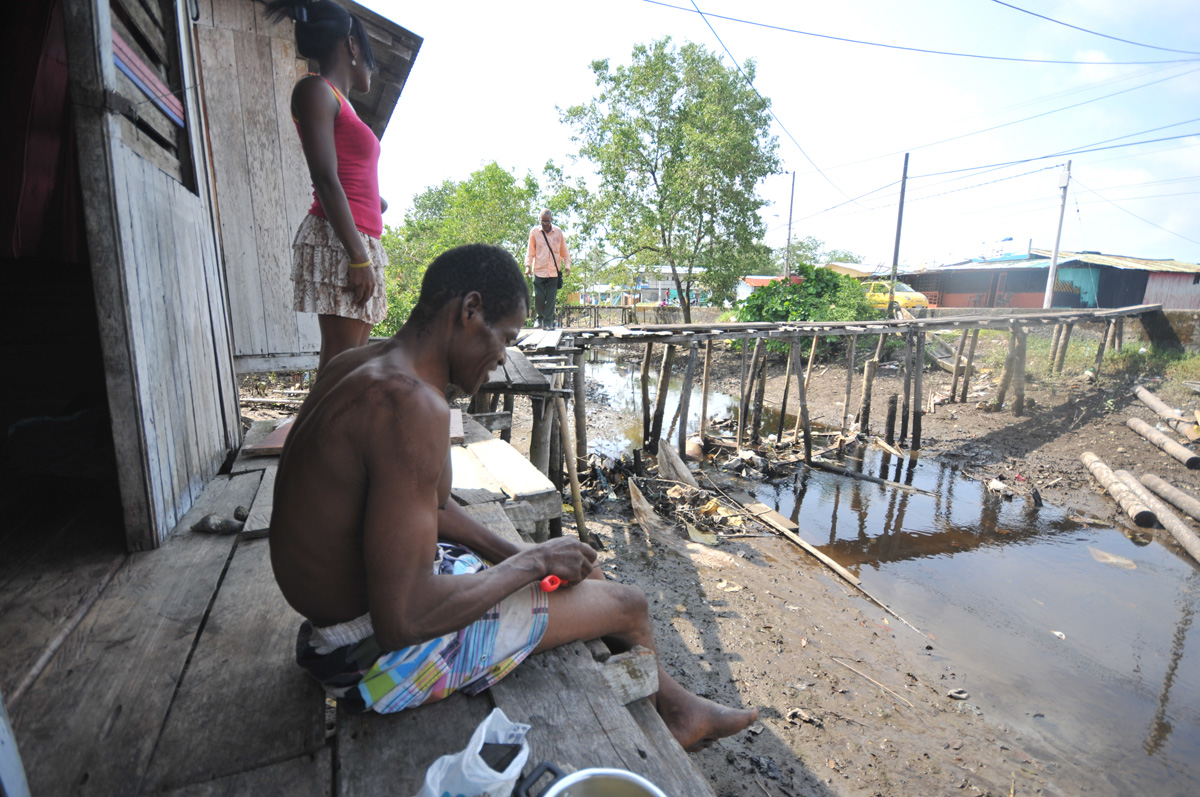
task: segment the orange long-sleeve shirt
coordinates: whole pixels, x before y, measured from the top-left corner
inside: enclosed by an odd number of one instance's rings
[[[560,228],[552,225],[550,231],[543,236],[543,231],[540,225],[534,227],[530,233],[525,263],[527,269],[532,268],[535,277],[556,277],[561,269],[564,276],[569,268],[570,259],[564,234]],[[554,260],[551,255],[551,251],[557,260],[558,269],[555,268]],[[548,237],[550,247],[546,246]]]

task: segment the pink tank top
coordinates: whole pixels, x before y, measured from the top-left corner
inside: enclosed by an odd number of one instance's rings
[[[378,179],[378,164],[380,153],[380,143],[371,129],[359,118],[350,104],[334,86],[330,85],[337,97],[340,108],[334,122],[334,140],[338,164],[336,173],[346,195],[357,230],[373,238],[380,238],[383,228]],[[308,213],[321,218],[327,218],[314,187],[313,195],[314,201]]]

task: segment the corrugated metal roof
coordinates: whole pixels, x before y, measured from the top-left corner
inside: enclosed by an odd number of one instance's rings
[[[1108,266],[1112,268],[1158,272],[1200,273],[1200,264],[1190,263],[1169,259],[1148,259],[1088,252],[1067,252],[1059,250],[1059,264],[1069,260],[1073,260],[1094,265]],[[1031,253],[1050,259],[1054,253],[1050,250],[1031,249]]]

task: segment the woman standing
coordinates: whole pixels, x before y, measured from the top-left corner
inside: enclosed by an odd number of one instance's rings
[[[315,200],[296,234],[293,244],[294,310],[318,314],[321,338],[318,374],[337,353],[366,344],[372,327],[386,316],[387,306],[384,284],[387,256],[380,242],[385,203],[378,194],[379,141],[369,127],[358,117],[346,97],[351,89],[367,93],[375,63],[362,22],[332,0],[274,0],[265,4],[276,20],[287,16],[294,20],[298,53],[319,63],[319,73],[302,78],[292,90],[291,109],[312,179]]]

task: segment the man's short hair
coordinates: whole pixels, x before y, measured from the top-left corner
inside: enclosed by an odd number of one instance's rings
[[[525,313],[529,308],[528,288],[523,274],[512,254],[499,246],[477,243],[455,247],[439,255],[428,267],[423,278],[420,295],[409,320],[421,328],[431,321],[448,301],[461,297],[472,291],[480,292],[485,320],[491,322],[517,311]]]

